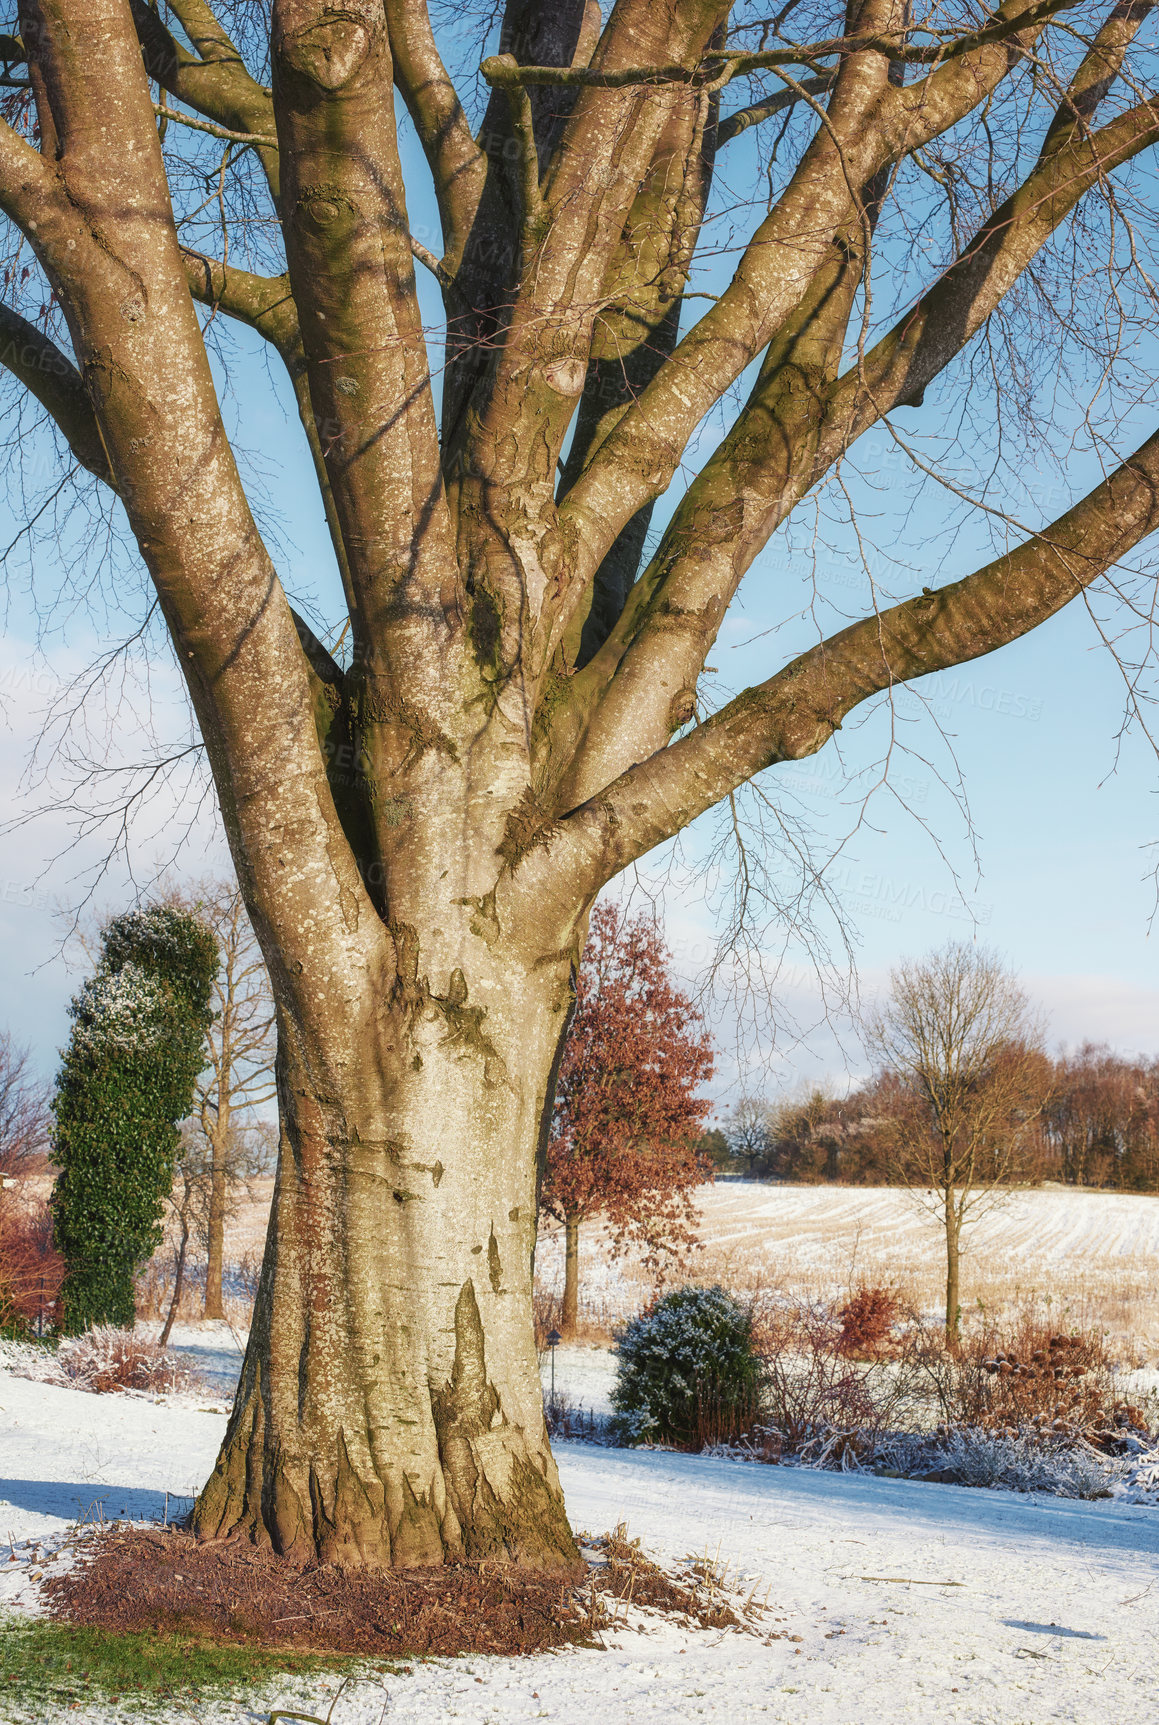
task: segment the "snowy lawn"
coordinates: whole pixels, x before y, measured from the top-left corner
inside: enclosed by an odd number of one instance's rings
[[[1110,1718],[1155,1719],[1159,1644],[1159,1511],[1109,1502],[1078,1502],[646,1452],[611,1451],[564,1443],[556,1448],[573,1525],[597,1533],[623,1519],[654,1556],[716,1555],[768,1590],[767,1642],[734,1633],[686,1633],[666,1625],[614,1633],[607,1651],[572,1650],[523,1660],[473,1658],[417,1665],[411,1672],[354,1685],[338,1701],[331,1725],[438,1725],[451,1718],[482,1725],[541,1719],[566,1723],[773,1720],[838,1725],[883,1721],[1101,1725]],[[155,1515],[203,1481],[215,1458],[225,1419],[188,1399],[158,1403],[130,1396],[96,1396],[0,1374],[0,1536],[51,1541],[98,1503],[106,1517]],[[255,1700],[147,1713],[170,1724],[263,1720],[268,1707],[290,1704],[324,1715],[338,1683],[327,1678],[296,1680]],[[0,1605],[25,1609],[34,1599],[25,1565],[0,1564]],[[125,1704],[97,1703],[58,1716],[92,1725],[145,1716]],[[21,1717],[0,1700],[0,1719]]]

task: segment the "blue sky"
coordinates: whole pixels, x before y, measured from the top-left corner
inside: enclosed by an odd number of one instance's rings
[[[979,938],[1005,955],[1047,1014],[1052,1042],[1106,1039],[1125,1050],[1159,1052],[1159,933],[1149,935],[1159,834],[1158,773],[1152,747],[1137,732],[1116,743],[1124,709],[1121,674],[1082,605],[1076,604],[1041,629],[989,658],[926,681],[921,699],[902,693],[894,703],[892,783],[859,811],[858,772],[871,778],[888,740],[891,716],[881,704],[842,732],[818,757],[767,777],[774,801],[790,793],[844,906],[863,990],[880,989],[893,962],[956,938]],[[49,1074],[67,1032],[66,1004],[79,979],[60,947],[67,922],[105,849],[101,834],[78,835],[62,806],[60,772],[31,794],[20,786],[42,709],[60,684],[108,645],[115,625],[81,608],[38,650],[33,612],[17,580],[0,640],[0,722],[6,726],[2,789],[10,811],[47,801],[44,817],[0,836],[0,1017]],[[773,670],[812,639],[868,606],[870,593],[848,530],[834,517],[815,552],[809,526],[781,537],[756,564],[711,656],[721,694]],[[320,619],[335,619],[333,568],[304,446],[285,419],[286,390],[243,338],[238,338],[226,418],[241,422],[255,493],[287,586]],[[805,953],[790,940],[782,973],[757,1027],[743,1031],[731,1004],[719,1005],[723,1089],[765,1090],[858,1072],[861,1055],[840,1013],[798,1041],[786,1026],[821,1019]],[[875,537],[898,561],[874,575],[899,594],[967,572],[991,553],[977,523],[952,533],[949,500],[934,487],[907,491],[887,440],[862,450]],[[177,866],[193,876],[226,861],[213,810],[192,806],[188,792],[160,795],[134,835],[133,860],[139,880],[170,859],[178,827],[191,829]],[[688,976],[700,975],[715,936],[699,885],[680,872],[664,886],[669,937]],[[115,752],[128,759],[145,748],[143,687],[127,693],[108,732]],[[154,679],[155,724],[164,737],[180,737],[185,713],[167,660]],[[36,579],[42,590],[56,588],[72,551],[67,541],[36,551]],[[132,882],[119,861],[95,891],[96,910],[116,909],[132,895]],[[430,239],[430,212],[421,195],[412,200],[412,225]],[[682,850],[694,862],[708,841],[697,831]],[[950,791],[960,768],[970,819]],[[655,883],[666,859],[651,858],[641,875]],[[939,424],[933,411],[912,435],[933,436]],[[710,425],[698,445],[702,456],[715,439]],[[16,526],[0,520],[6,542]]]

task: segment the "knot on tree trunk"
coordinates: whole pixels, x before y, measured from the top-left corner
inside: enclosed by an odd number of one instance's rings
[[[285,0],[275,9],[275,50],[283,65],[326,91],[335,92],[351,82],[370,54],[376,32],[382,28],[381,9],[356,4],[339,7],[321,7],[313,0]]]

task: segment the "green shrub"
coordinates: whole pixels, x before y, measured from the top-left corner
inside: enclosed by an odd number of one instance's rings
[[[734,1438],[750,1427],[758,1414],[764,1375],[762,1363],[753,1346],[753,1314],[720,1287],[706,1289],[690,1286],[663,1296],[650,1310],[628,1325],[618,1337],[618,1370],[612,1400],[621,1434],[629,1441],[663,1443],[690,1450]]]
[[[52,1198],[55,1243],[67,1266],[58,1304],[58,1328],[75,1334],[99,1323],[131,1328],[135,1320],[134,1275],[161,1242],[160,1222],[179,1142],[178,1123],[189,1111],[211,1017],[210,994],[219,956],[212,932],[196,915],[162,904],[119,916],[104,928],[99,965],[69,1007],[73,1028],[58,1077],[54,1102],[53,1159],[60,1170]]]

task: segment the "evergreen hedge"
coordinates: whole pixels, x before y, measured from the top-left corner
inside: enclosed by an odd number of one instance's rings
[[[67,1265],[58,1305],[58,1330],[77,1334],[99,1323],[131,1328],[135,1320],[134,1277],[160,1243],[164,1199],[170,1187],[179,1140],[178,1123],[189,1113],[211,1018],[210,995],[219,960],[214,934],[195,914],[164,904],[119,915],[104,928],[99,965],[69,1006],[72,1030],[59,1073],[54,1101],[53,1158],[59,1171],[52,1199],[55,1242]]]
[[[692,1450],[732,1439],[749,1428],[758,1416],[766,1368],[754,1346],[752,1312],[719,1287],[687,1286],[662,1296],[647,1312],[627,1325],[617,1338],[617,1377],[611,1398],[620,1436],[629,1442],[654,1442]]]

